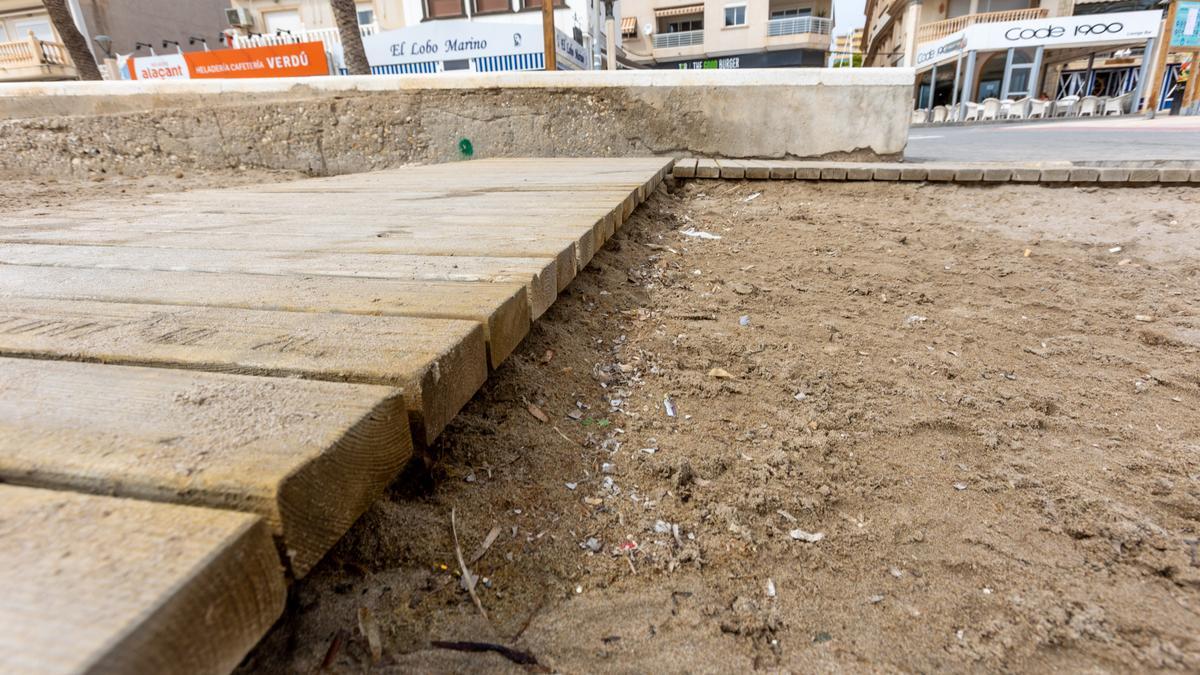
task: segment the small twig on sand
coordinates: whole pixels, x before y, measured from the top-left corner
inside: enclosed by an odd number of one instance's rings
[[[573,445],[579,445],[579,443],[573,440],[560,430],[557,426],[552,426],[553,430],[559,434],[560,436]]]
[[[469,652],[494,652],[513,662],[521,665],[532,666],[539,665],[536,657],[529,653],[513,649],[499,644],[480,642],[454,641],[432,641],[431,645],[438,648]]]
[[[454,507],[452,507],[451,514],[451,522],[456,556],[466,589],[483,617],[490,622],[487,613],[475,591],[475,578],[468,569],[463,556],[457,533],[455,511]]]

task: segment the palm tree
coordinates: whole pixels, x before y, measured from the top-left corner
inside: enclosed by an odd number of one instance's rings
[[[345,64],[349,74],[356,75],[363,75],[371,73],[362,42],[358,21],[356,3],[352,0],[330,0],[340,36]]]
[[[86,40],[78,29],[72,16],[67,7],[65,0],[44,0],[44,5],[51,21],[65,48],[74,64],[80,79],[85,80],[101,80],[102,76]]]

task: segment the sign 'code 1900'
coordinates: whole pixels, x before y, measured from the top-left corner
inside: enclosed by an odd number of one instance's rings
[[[1057,38],[1063,37],[1068,29],[1062,26],[1046,26],[1038,28],[1027,28],[1015,27],[1011,28],[1004,33],[1006,39],[1012,41]],[[1074,26],[1073,35],[1078,36],[1094,35],[1117,34],[1124,30],[1125,24],[1118,22],[1104,23],[1086,24]]]

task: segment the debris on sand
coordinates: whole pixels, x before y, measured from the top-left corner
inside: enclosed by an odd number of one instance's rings
[[[669,395],[665,395],[663,401],[663,405],[666,415],[673,418],[676,417],[676,410],[674,405]]]
[[[549,423],[549,417],[537,406],[531,403],[527,404],[527,405],[527,411],[536,419],[543,423]]]
[[[716,367],[709,370],[707,374],[710,377],[721,379],[732,379],[734,376],[723,368]]]
[[[369,608],[365,607],[360,607],[358,611],[358,619],[360,631],[367,640],[373,663],[379,663],[382,657],[382,642],[379,626]]]
[[[825,534],[821,532],[811,533],[798,528],[790,531],[790,535],[792,539],[809,543],[815,543],[819,542],[825,538]]]
[[[685,230],[680,230],[680,234],[688,237],[709,240],[720,240],[722,236],[699,230],[693,228],[689,228]]]

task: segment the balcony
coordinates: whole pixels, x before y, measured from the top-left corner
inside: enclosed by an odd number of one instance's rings
[[[829,35],[832,27],[832,20],[828,18],[806,16],[771,19],[767,22],[767,37],[808,34]]]
[[[77,72],[64,47],[61,43],[40,40],[31,34],[27,39],[13,42],[0,42],[0,81],[11,82],[26,81],[76,79]]]
[[[653,35],[653,49],[659,49],[685,47],[694,46],[703,44],[703,30],[693,30],[668,33],[657,33]]]
[[[921,43],[939,39],[962,30],[970,25],[1047,18],[1049,9],[1039,7],[1024,9],[972,14],[930,23],[920,26],[917,35],[917,42]]]

